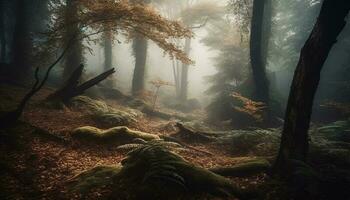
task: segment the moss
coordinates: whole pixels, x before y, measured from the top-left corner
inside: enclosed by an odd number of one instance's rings
[[[206,169],[194,165],[188,162],[178,155],[169,151],[161,145],[153,144],[147,144],[137,148],[127,155],[129,156],[122,161],[123,168],[115,178],[113,189],[114,190],[112,199],[117,199],[126,196],[130,199],[201,199],[208,195],[227,198],[233,196],[240,196],[240,191],[231,184],[229,180]]]
[[[128,125],[133,122],[137,122],[137,119],[138,115],[135,115],[124,111],[118,110],[113,110],[113,111],[106,113],[98,113],[94,115],[92,115],[92,118],[96,121],[102,123],[106,125],[115,126],[123,126]]]
[[[105,102],[97,100],[92,99],[86,96],[77,96],[72,99],[69,104],[70,107],[73,107],[81,109],[91,114],[104,113],[106,113],[110,111],[110,109],[108,105]]]
[[[261,173],[266,172],[270,169],[271,165],[268,161],[262,158],[257,158],[257,159],[235,165],[231,167],[215,168],[210,170],[218,174],[225,176],[230,176],[241,177],[255,175]]]
[[[69,184],[68,185],[69,190],[73,192],[78,192],[82,194],[85,194],[95,188],[101,188],[112,184],[113,182],[113,177],[114,177],[120,172],[121,168],[121,166],[99,166],[90,170],[83,172],[72,178]]]
[[[139,131],[131,130],[127,127],[125,126],[121,126],[112,128],[105,130],[100,129],[95,127],[87,126],[83,127],[82,127],[75,129],[72,133],[72,137],[78,139],[93,142],[102,143],[106,143],[121,144],[130,143],[133,139],[138,138],[149,141],[150,140],[157,140],[161,139],[157,135],[143,132]]]
[[[322,126],[311,132],[313,135],[324,138],[325,139],[333,141],[337,141],[350,142],[350,120],[345,120],[347,121],[338,121]]]
[[[274,155],[277,150],[279,146],[280,138],[279,129],[265,129],[267,130],[259,129],[254,130],[235,130],[229,131],[224,133],[219,136],[218,141],[219,143],[231,146],[231,150],[233,154],[238,155],[246,155],[251,153],[258,156]]]
[[[116,126],[127,125],[131,123],[132,122],[136,122],[138,117],[142,114],[133,109],[129,109],[125,108],[124,110],[117,109],[107,105],[104,101],[97,100],[84,96],[77,96],[70,101],[69,106],[75,108],[82,110],[86,112],[96,121],[103,124],[111,126]]]

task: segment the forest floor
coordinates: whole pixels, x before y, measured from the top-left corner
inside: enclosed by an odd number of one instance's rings
[[[1,171],[0,192],[0,199],[73,199],[79,197],[70,195],[66,185],[73,177],[82,172],[97,166],[106,165],[116,165],[126,156],[126,152],[120,151],[116,147],[91,144],[85,144],[75,141],[70,135],[73,129],[84,126],[92,126],[100,128],[108,128],[112,126],[97,122],[83,110],[66,108],[62,109],[54,109],[43,106],[42,100],[54,90],[45,87],[30,101],[18,125],[14,128],[2,132],[0,140],[0,165]],[[190,143],[191,149],[187,146],[176,152],[190,162],[205,168],[210,168],[218,166],[231,166],[252,159],[254,155],[245,155],[241,157],[232,156],[225,146],[212,144],[202,144]],[[127,126],[131,129],[161,135],[168,135],[178,132],[171,121],[145,115]],[[15,106],[27,89],[6,85],[0,86],[1,111],[9,110]],[[267,177],[263,174],[247,178],[232,178],[232,183],[242,188],[250,187],[262,183]],[[107,189],[94,191],[87,199],[104,199],[111,190]],[[111,107],[122,106],[116,101],[107,101]],[[54,137],[47,137],[37,132],[46,132]],[[64,139],[58,141],[55,136]]]

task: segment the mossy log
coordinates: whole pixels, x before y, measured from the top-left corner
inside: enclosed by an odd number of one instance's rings
[[[267,173],[271,166],[269,162],[267,160],[263,159],[257,159],[255,160],[244,163],[228,167],[223,167],[213,168],[209,170],[211,171],[222,176],[237,177],[243,177],[252,176],[261,173]]]
[[[83,127],[82,127],[75,129],[72,133],[72,137],[79,140],[98,143],[124,144],[132,142],[133,139],[139,138],[147,141],[154,140],[158,140],[161,138],[160,137],[154,134],[147,133],[139,131],[132,130],[125,126],[116,127],[105,130],[100,129],[95,127],[87,126]]]

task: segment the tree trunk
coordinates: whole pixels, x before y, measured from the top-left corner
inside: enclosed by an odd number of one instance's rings
[[[31,4],[31,13],[29,14],[33,15],[34,18],[35,19],[30,22],[31,30],[35,33],[41,33],[47,31],[48,26],[47,26],[50,19],[49,2],[49,0],[34,0]]]
[[[112,32],[108,30],[104,32],[104,64],[104,69],[107,70],[111,68],[112,68]]]
[[[350,4],[350,0],[324,0],[318,19],[309,37],[301,51],[299,62],[295,71],[287,106],[279,153],[274,166],[274,173],[284,176],[293,169],[288,165],[289,161],[294,160],[306,161],[309,146],[308,141],[308,132],[314,97],[319,83],[321,70],[333,45],[336,41],[337,37],[344,27],[346,23],[345,18],[349,12]]]
[[[13,67],[11,75],[16,80],[22,80],[26,78],[29,74],[31,70],[30,61],[30,54],[32,49],[32,45],[30,39],[30,33],[28,24],[29,22],[29,17],[27,14],[29,1],[23,0],[16,0],[16,20],[14,29],[13,42],[12,50],[13,56],[12,61]]]
[[[182,65],[181,78],[180,91],[180,95],[179,97],[182,102],[186,101],[187,100],[188,90],[188,74],[189,66],[188,64],[184,64]],[[189,56],[191,48],[191,38],[186,38],[185,40],[185,44],[184,51],[187,56]]]
[[[76,41],[71,47],[67,53],[65,57],[64,69],[63,71],[62,80],[65,80],[72,74],[76,67],[83,63],[83,47],[81,41]],[[80,33],[79,26],[77,23],[71,23],[75,18],[76,20],[79,9],[77,0],[66,0],[67,5],[66,8],[65,18],[67,26],[67,30],[64,37],[65,46],[69,45],[66,43],[71,42],[71,38]]]
[[[253,12],[251,25],[250,48],[250,55],[252,71],[254,81],[255,85],[254,100],[263,102],[267,105],[269,105],[269,85],[265,70],[264,61],[262,50],[263,38],[262,39],[263,31],[263,27],[265,4],[265,0],[254,0],[253,7]]]
[[[144,89],[145,75],[146,62],[147,54],[148,43],[146,39],[142,36],[138,35],[134,38],[133,43],[133,51],[135,58],[135,66],[132,83],[132,95],[136,96],[140,94]]]
[[[80,81],[83,71],[84,67],[85,66],[81,64],[80,66],[75,69],[63,87],[59,89],[52,94],[47,97],[48,102],[49,101],[54,101],[67,103],[70,99],[74,97],[82,94],[88,89],[96,85],[107,78],[114,73],[116,69],[112,68],[101,74],[81,84],[80,85]]]
[[[0,62],[5,62],[6,60],[6,44],[5,21],[5,4],[6,0],[5,2],[4,0],[0,2],[0,41],[1,45],[0,50]]]
[[[272,0],[264,0],[266,1],[265,4],[263,22],[262,43],[262,52],[261,50],[262,55],[263,65],[266,70],[268,56],[269,44],[272,29],[271,25],[272,21]]]

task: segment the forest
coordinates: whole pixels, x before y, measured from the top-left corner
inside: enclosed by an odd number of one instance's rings
[[[0,0],[0,200],[98,199],[107,200],[350,200],[350,45],[350,0]]]

